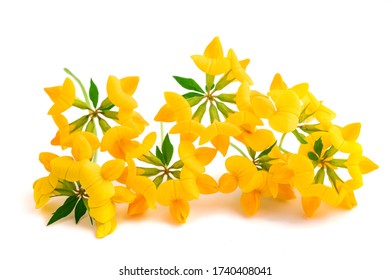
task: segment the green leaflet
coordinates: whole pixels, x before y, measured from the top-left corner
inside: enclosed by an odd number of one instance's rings
[[[49,225],[69,215],[75,207],[77,202],[79,198],[76,196],[70,196],[65,200],[64,204],[57,209],[53,214],[47,225]]]
[[[189,90],[193,90],[197,92],[205,93],[201,87],[196,83],[196,81],[190,78],[186,78],[177,76],[173,76],[174,79],[184,88]]]
[[[99,92],[97,87],[91,78],[90,82],[89,95],[89,97],[92,103],[95,108],[97,107],[99,96]]]
[[[81,218],[86,213],[87,209],[84,203],[82,197],[77,203],[75,209],[75,223],[77,224]]]
[[[172,158],[174,150],[172,143],[170,141],[169,134],[166,134],[166,135],[163,141],[162,146],[162,151],[164,158],[165,164],[168,166]]]

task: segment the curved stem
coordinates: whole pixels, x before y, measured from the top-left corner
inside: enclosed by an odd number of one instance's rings
[[[282,137],[281,138],[278,146],[281,151],[285,153],[292,153],[288,151],[283,148],[282,149],[282,145],[284,141],[285,137],[287,134],[288,133],[283,133]]]
[[[64,71],[72,77],[79,85],[83,93],[83,94],[85,101],[85,102],[89,108],[93,108],[91,106],[90,100],[89,99],[85,88],[78,77],[73,74],[68,68],[64,68]]]
[[[163,143],[164,137],[164,131],[163,122],[160,122],[160,132],[161,144],[161,148]]]
[[[230,147],[231,146],[235,149],[243,156],[249,159],[249,158],[238,146],[233,143],[230,143]]]

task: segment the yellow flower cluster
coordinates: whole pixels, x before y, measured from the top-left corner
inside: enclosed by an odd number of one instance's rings
[[[180,223],[185,223],[190,211],[189,201],[196,199],[202,194],[241,192],[240,202],[245,213],[250,216],[257,212],[263,199],[291,200],[299,195],[304,213],[312,217],[322,202],[332,206],[351,208],[357,205],[354,192],[363,185],[362,175],[379,168],[376,164],[364,155],[361,144],[357,142],[361,127],[360,123],[353,123],[342,127],[334,123],[336,115],[310,92],[308,84],[302,83],[291,87],[287,86],[280,75],[276,74],[267,93],[263,94],[253,88],[253,81],[246,71],[250,59],[240,60],[231,48],[225,56],[218,36],[209,43],[202,55],[195,55],[191,57],[195,64],[205,75],[205,86],[201,87],[193,78],[173,77],[186,92],[182,94],[171,92],[164,92],[165,103],[156,114],[154,121],[164,123],[172,123],[168,134],[161,133],[161,146],[155,145],[157,135],[153,132],[141,137],[148,124],[136,110],[138,105],[133,96],[139,81],[139,77],[127,77],[120,79],[111,75],[107,81],[107,96],[98,106],[99,90],[91,78],[88,94],[78,78],[69,70],[65,69],[72,79],[66,78],[62,85],[44,89],[54,103],[49,112],[59,130],[51,143],[65,149],[70,148],[72,156],[58,156],[49,152],[41,153],[39,159],[50,174],[34,182],[34,197],[37,209],[43,206],[54,196],[67,196],[63,205],[54,212],[49,224],[67,216],[73,211],[77,223],[86,212],[96,227],[96,237],[103,237],[113,232],[116,226],[116,203],[127,203],[129,216],[142,214],[149,208],[156,209],[156,203],[169,207],[172,217]],[[206,173],[206,166],[213,162],[218,153],[225,158],[226,172],[218,178]],[[79,108],[83,115],[69,124],[65,112],[72,108]],[[282,147],[287,135],[299,142],[295,152]],[[114,158],[100,165],[96,162],[98,152],[107,152]],[[78,98],[73,80],[77,82],[84,96],[84,101]],[[177,135],[177,154],[170,139]],[[178,156],[177,160],[172,162],[173,155]]]

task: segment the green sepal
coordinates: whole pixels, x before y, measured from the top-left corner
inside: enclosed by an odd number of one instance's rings
[[[180,85],[184,88],[189,90],[193,90],[197,92],[205,93],[201,87],[196,83],[196,81],[190,78],[186,78],[177,76],[173,76],[173,77],[179,84]]]
[[[215,77],[214,75],[206,74],[206,91],[209,91],[213,89],[215,85],[214,84]]]
[[[194,92],[189,92],[187,93],[182,95],[185,99],[189,99],[195,97],[204,97],[205,95],[200,93]]]
[[[136,168],[137,170],[137,174],[139,174],[141,176],[153,176],[158,174],[162,172],[162,170],[155,168],[150,168],[138,167]]]
[[[89,215],[90,209],[88,203],[88,199],[83,197],[82,196],[82,200],[83,202],[85,207],[86,207],[88,214],[88,215],[90,219],[91,225],[93,225],[93,218]]]
[[[154,179],[153,181],[156,186],[156,188],[158,188],[162,182],[165,175],[163,174],[161,175],[160,175],[155,178]]]
[[[102,118],[99,117],[98,120],[99,125],[104,135],[108,130],[112,127],[107,123],[107,121]]]
[[[97,87],[91,78],[90,82],[89,93],[89,97],[91,101],[93,104],[94,108],[96,108],[98,103],[99,96],[99,92]]]
[[[194,96],[196,97],[188,98],[187,101],[191,107],[195,106],[195,105],[199,104],[204,97],[205,96],[198,97],[200,96]]]
[[[229,74],[231,71],[231,70],[228,72],[223,76],[221,78],[217,83],[215,87],[216,90],[221,90],[232,82],[235,79],[231,80],[227,80],[227,78]]]
[[[183,167],[184,165],[184,163],[180,160],[176,161],[175,164],[174,162],[170,168],[177,169],[179,169]]]
[[[338,152],[338,148],[337,150],[334,146],[332,146],[325,152],[324,157],[325,158],[331,157]]]
[[[318,161],[319,158],[318,157],[314,152],[310,151],[307,155],[309,159],[314,161]]]
[[[220,94],[216,96],[215,97],[221,101],[235,104],[236,102],[235,103],[236,94]]]
[[[314,150],[318,156],[319,157],[321,157],[321,154],[323,149],[323,145],[321,137],[315,141],[314,146]]]
[[[329,180],[332,184],[332,185],[336,190],[338,192],[336,181],[337,183],[337,180],[343,182],[332,168],[327,167],[326,170],[326,172],[328,176]]]
[[[272,150],[273,149],[277,142],[276,140],[272,145],[265,150],[260,153],[257,158],[258,159],[269,154]]]
[[[69,126],[71,128],[70,133],[72,133],[76,131],[81,130],[88,121],[89,119],[89,115],[85,115],[70,123]]]
[[[85,130],[87,132],[89,132],[93,133],[97,130],[96,129],[95,123],[93,119],[91,119],[88,123]]]
[[[108,97],[106,98],[102,101],[102,102],[100,106],[100,110],[104,111],[105,110],[109,110],[115,106]]]
[[[346,168],[348,167],[344,164],[348,161],[345,159],[333,159],[328,162],[334,166],[342,168]]]
[[[73,196],[76,194],[72,191],[67,189],[60,188],[56,188],[54,191],[54,195],[57,196]]]
[[[200,122],[201,122],[206,110],[207,102],[206,100],[204,103],[203,103],[197,108],[192,117],[192,119],[197,121]]]
[[[149,155],[145,155],[144,153],[143,157],[138,158],[139,160],[144,162],[150,164],[157,166],[164,166],[164,165],[160,159],[150,152]]]
[[[314,132],[323,131],[323,130],[317,128],[317,127],[319,124],[308,125],[309,124],[305,125],[302,125],[298,127],[304,132],[309,133],[309,134]]]
[[[211,103],[209,109],[210,122],[211,124],[215,121],[220,121],[220,119],[217,108],[215,105]]]
[[[73,105],[71,105],[80,109],[90,109],[87,104],[83,101],[76,97],[74,100]]]
[[[166,164],[164,156],[162,152],[158,146],[156,146],[156,157],[162,162],[163,166],[166,166]]]
[[[176,179],[180,179],[180,177],[181,171],[177,170],[173,171],[171,171],[171,173]]]
[[[105,110],[101,112],[101,114],[108,118],[115,120],[118,120],[118,112],[116,111]]]
[[[70,196],[65,200],[64,204],[57,209],[53,214],[47,225],[49,225],[69,215],[73,210],[74,209],[79,198],[76,196]]]
[[[215,101],[216,105],[218,109],[222,114],[225,118],[226,119],[230,114],[234,113],[234,111],[228,107],[223,103],[221,102]]]
[[[323,167],[321,168],[317,171],[317,172],[315,176],[314,181],[317,184],[323,184],[324,182],[325,175],[325,171]]]
[[[254,151],[251,147],[247,146],[246,147],[248,152],[251,158],[254,160],[256,156],[256,151]]]
[[[162,146],[162,151],[164,158],[164,163],[168,166],[172,158],[174,150],[172,143],[170,141],[169,134],[166,134],[166,135],[163,141]]]
[[[87,209],[84,203],[82,198],[80,198],[76,205],[75,210],[75,222],[77,225],[82,216],[86,213]]]
[[[301,144],[307,144],[307,141],[303,138],[305,137],[296,130],[298,129],[295,129],[292,133]]]

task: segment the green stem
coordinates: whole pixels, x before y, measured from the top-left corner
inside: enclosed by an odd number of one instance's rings
[[[68,68],[64,68],[64,71],[72,77],[79,85],[83,93],[83,94],[85,101],[85,102],[89,108],[93,108],[91,106],[90,100],[89,99],[85,88],[78,77],[73,74]]]
[[[283,133],[282,137],[281,138],[278,146],[281,151],[285,153],[292,153],[288,151],[283,148],[282,149],[282,145],[284,141],[285,137],[287,134],[288,133]]]
[[[231,146],[235,149],[243,156],[249,159],[249,158],[238,146],[233,143],[230,143],[230,147]]]
[[[164,137],[164,129],[163,124],[164,123],[160,122],[160,132],[161,144],[161,148],[163,143]]]

